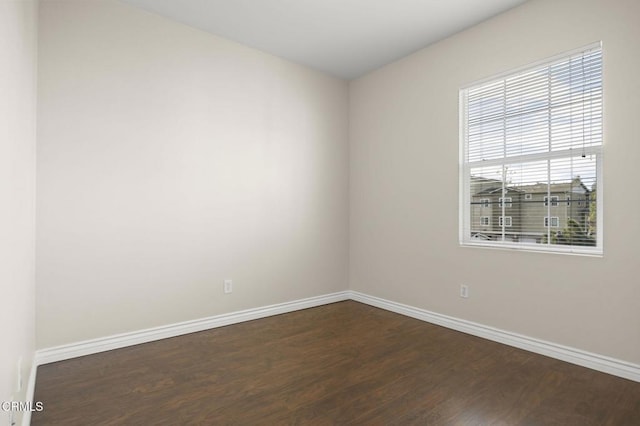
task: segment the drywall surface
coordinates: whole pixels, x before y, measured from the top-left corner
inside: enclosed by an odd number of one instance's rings
[[[346,82],[114,1],[47,1],[40,8],[37,235],[37,347],[42,348],[345,290],[348,277],[348,90]],[[233,279],[233,294],[223,294],[223,279]]]
[[[0,347],[0,402],[14,401],[24,401],[34,349],[35,289],[35,247],[35,175],[36,119],[37,25],[37,1],[1,1],[0,6],[0,154],[0,288],[2,336]],[[0,424],[9,424],[9,412],[2,410],[0,414]],[[22,390],[18,382],[22,375]],[[18,421],[20,413],[15,413]]]
[[[367,294],[623,360],[640,364],[640,298],[638,246],[640,239],[640,199],[632,195],[640,177],[638,131],[640,112],[640,85],[637,71],[640,67],[640,2],[633,0],[534,0],[350,83],[350,288]],[[598,193],[598,202],[604,202],[604,258],[460,247],[458,241],[459,89],[470,83],[602,40],[604,61],[604,193]],[[459,297],[460,284],[469,285],[469,299]]]

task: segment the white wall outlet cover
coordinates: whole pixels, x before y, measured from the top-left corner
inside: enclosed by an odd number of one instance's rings
[[[467,285],[461,285],[460,288],[460,297],[467,298],[468,298],[469,294],[469,289]]]

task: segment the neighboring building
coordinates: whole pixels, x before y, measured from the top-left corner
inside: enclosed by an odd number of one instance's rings
[[[502,181],[472,176],[471,213],[471,233],[473,238],[488,240],[502,240],[503,234],[506,241],[540,243],[544,242],[550,237],[554,243],[571,229],[573,233],[579,232],[583,237],[589,234],[590,196],[591,192],[577,176],[571,182],[551,184],[541,183],[519,186],[507,186],[503,188]]]

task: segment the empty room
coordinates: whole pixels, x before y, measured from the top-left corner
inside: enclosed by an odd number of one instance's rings
[[[338,424],[387,425],[640,425],[640,199],[633,195],[640,162],[640,1],[631,0],[0,0],[0,284],[4,337],[0,352],[0,425],[213,425]]]

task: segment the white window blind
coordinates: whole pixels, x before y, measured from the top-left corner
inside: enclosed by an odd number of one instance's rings
[[[460,240],[463,245],[495,246],[549,251],[602,254],[602,197],[601,172],[603,133],[602,84],[602,49],[599,43],[475,85],[461,90],[461,155]],[[508,223],[501,218],[507,216],[511,218]],[[492,226],[487,229],[487,217]],[[549,217],[553,218],[549,227]]]

